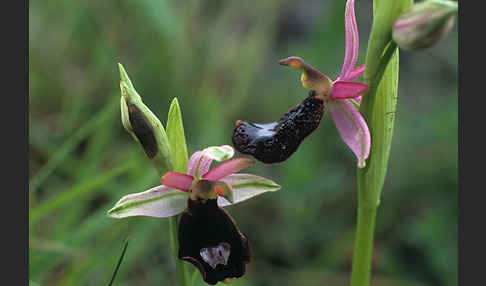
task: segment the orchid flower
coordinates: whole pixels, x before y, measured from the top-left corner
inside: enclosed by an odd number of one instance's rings
[[[325,105],[329,108],[329,112],[342,139],[350,148],[356,156],[358,161],[358,168],[365,168],[365,162],[369,155],[371,143],[371,137],[367,124],[356,106],[360,104],[362,94],[366,93],[369,89],[366,84],[353,81],[364,73],[365,65],[355,67],[358,58],[359,38],[354,9],[354,0],[348,0],[346,4],[345,15],[345,53],[344,62],[339,76],[333,82],[327,76],[305,62],[302,58],[293,56],[279,61],[279,64],[288,66],[302,71],[301,81],[304,87],[309,89],[315,92],[315,97],[323,100]]]
[[[187,168],[187,173],[168,172],[162,177],[160,185],[143,192],[123,196],[107,214],[118,219],[133,216],[170,217],[182,213],[179,223],[178,235],[179,247],[178,257],[191,263],[198,268],[204,280],[208,283],[213,285],[220,281],[242,276],[245,272],[246,265],[250,260],[250,247],[247,239],[238,229],[230,215],[220,207],[238,203],[269,191],[276,191],[280,189],[279,185],[268,179],[256,175],[236,173],[254,164],[254,160],[247,158],[237,158],[222,163],[210,170],[212,160],[221,161],[230,159],[234,154],[233,148],[228,145],[209,147],[201,151],[197,151],[190,157]]]

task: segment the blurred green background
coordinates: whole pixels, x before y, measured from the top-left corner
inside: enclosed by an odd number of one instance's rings
[[[144,101],[165,124],[170,101],[176,96],[181,104],[189,153],[211,145],[231,144],[232,125],[239,119],[260,122],[274,121],[307,96],[307,91],[301,86],[298,72],[275,63],[282,58],[296,54],[335,79],[340,71],[344,55],[344,0],[280,1],[226,1],[168,0],[72,1],[29,1],[29,66],[30,86],[29,109],[30,180],[29,273],[31,285],[108,285],[126,238],[130,236],[130,243],[114,285],[176,285],[175,265],[170,253],[167,219],[136,217],[120,220],[107,217],[106,212],[123,195],[142,191],[159,183],[159,177],[141,149],[124,130],[120,120],[118,62],[123,64]],[[457,162],[458,154],[457,67],[458,41],[456,28],[436,46],[421,52],[401,52],[399,94],[395,129],[387,178],[377,219],[372,285],[457,285]],[[227,208],[251,243],[253,258],[243,278],[233,280],[233,285],[348,285],[356,217],[356,159],[340,138],[327,113],[319,128],[305,140],[298,151],[285,163],[270,165],[256,164],[247,171],[273,179],[284,187],[280,190]],[[356,7],[361,44],[359,63],[363,63],[371,24],[371,1],[358,1]],[[204,285],[200,278],[196,285]]]

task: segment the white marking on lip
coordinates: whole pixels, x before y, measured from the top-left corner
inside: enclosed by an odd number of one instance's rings
[[[213,247],[203,248],[200,250],[200,254],[204,261],[208,263],[214,270],[218,264],[228,265],[227,264],[229,258],[231,246],[227,243],[226,242],[222,242],[217,245]]]

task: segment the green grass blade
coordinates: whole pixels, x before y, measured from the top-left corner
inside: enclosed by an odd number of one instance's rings
[[[78,145],[82,140],[88,136],[109,119],[116,115],[117,109],[110,103],[108,103],[106,108],[101,111],[97,114],[68,139],[65,142],[56,152],[46,164],[35,174],[30,183],[30,193],[35,193],[38,188],[53,172],[68,156]]]
[[[111,279],[108,285],[110,286],[112,285],[114,281],[120,266],[123,259],[128,245],[129,239],[129,237],[127,237],[126,241],[125,241],[123,249],[117,264]]]
[[[63,193],[33,209],[30,213],[30,222],[35,223],[39,219],[58,208],[72,202],[75,199],[81,196],[84,196],[93,191],[97,190],[99,186],[100,186],[111,180],[122,173],[123,173],[135,166],[135,161],[129,161],[98,176],[93,178],[87,182],[77,185],[67,190]]]

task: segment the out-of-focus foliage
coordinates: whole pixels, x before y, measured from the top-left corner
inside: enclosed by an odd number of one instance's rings
[[[260,122],[273,121],[306,97],[307,91],[301,87],[298,73],[278,65],[276,60],[296,54],[333,78],[338,74],[344,55],[344,1],[196,1],[145,0],[141,1],[51,1],[29,2],[29,60],[30,92],[29,104],[30,208],[29,275],[32,283],[42,285],[107,285],[128,235],[131,241],[115,282],[119,285],[175,285],[175,266],[170,252],[167,219],[137,217],[119,220],[108,217],[105,212],[123,195],[142,191],[158,184],[159,178],[143,151],[123,129],[120,119],[118,62],[123,64],[144,101],[165,124],[170,101],[177,96],[182,110],[189,153],[211,145],[231,144],[232,125],[239,119]],[[398,108],[388,173],[377,218],[372,285],[457,285],[457,95],[457,27],[452,33],[432,48],[419,53],[401,52]],[[327,113],[320,127],[302,143],[300,149],[285,163],[270,165],[256,164],[250,171],[272,179],[282,185],[282,190],[227,208],[251,243],[253,258],[243,278],[234,280],[232,285],[347,285],[352,255],[356,205],[356,163],[351,151],[342,143]],[[361,47],[359,63],[363,63],[371,21],[371,1],[358,1],[356,5]]]

